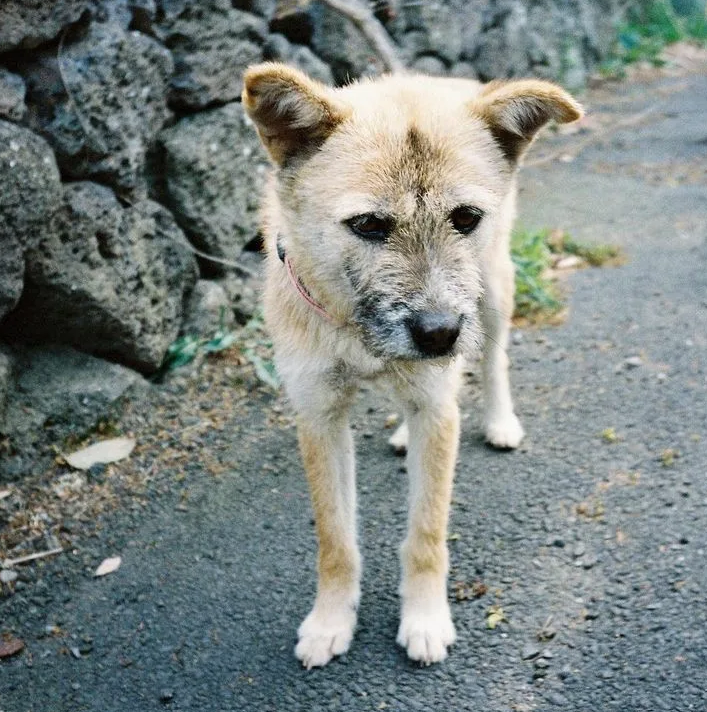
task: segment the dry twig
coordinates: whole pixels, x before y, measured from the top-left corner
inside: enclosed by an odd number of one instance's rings
[[[390,38],[385,30],[368,6],[356,0],[320,0],[325,4],[351,21],[365,37],[380,57],[386,69],[393,73],[401,73],[405,71],[404,64],[400,59]]]
[[[12,559],[5,559],[2,563],[2,568],[12,568],[17,565],[27,563],[36,560],[49,557],[61,553],[63,553],[64,549],[60,547],[54,549],[35,553]]]

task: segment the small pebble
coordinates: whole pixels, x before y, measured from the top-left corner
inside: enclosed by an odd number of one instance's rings
[[[566,707],[568,703],[567,698],[561,694],[553,691],[551,691],[547,694],[546,698],[550,703],[557,706]]]
[[[594,567],[598,561],[598,557],[594,554],[589,554],[584,557],[582,561],[582,565],[584,569],[590,569]]]
[[[562,680],[565,681],[572,677],[572,671],[570,665],[564,665],[558,673],[558,677]]]
[[[624,366],[629,369],[637,368],[643,365],[643,359],[639,356],[634,356],[627,358],[624,362]]]
[[[4,569],[0,571],[0,582],[7,584],[14,582],[18,577],[17,572],[8,569]]]
[[[521,660],[528,660],[532,659],[536,657],[541,653],[540,648],[536,645],[532,643],[528,643],[522,648],[521,655]]]
[[[584,543],[580,542],[574,547],[573,554],[574,558],[578,558],[584,555],[586,551],[586,547]]]

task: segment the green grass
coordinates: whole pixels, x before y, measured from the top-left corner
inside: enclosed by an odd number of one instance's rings
[[[160,381],[168,372],[184,366],[192,362],[200,355],[206,356],[226,351],[237,346],[245,358],[253,367],[255,374],[260,381],[274,390],[278,390],[280,384],[272,358],[272,344],[265,334],[262,314],[258,311],[243,327],[238,333],[225,329],[225,313],[222,308],[218,326],[211,336],[201,337],[194,334],[187,334],[180,337],[169,346],[159,371],[155,374],[154,379]]]
[[[657,0],[642,8],[636,8],[630,11],[624,24],[619,27],[614,48],[610,56],[601,67],[602,74],[609,77],[620,78],[624,76],[626,66],[637,62],[646,61],[658,67],[664,64],[661,54],[666,46],[682,40],[691,40],[707,43],[707,15],[703,13],[696,13],[686,17],[677,16],[669,0]]]
[[[549,231],[535,231],[515,230],[512,236],[511,245],[511,255],[515,270],[515,317],[531,318],[542,313],[548,315],[561,311],[562,303],[555,284],[543,275],[551,265],[552,254],[548,241]]]
[[[564,307],[564,301],[556,281],[550,274],[550,269],[556,260],[563,256],[574,255],[582,259],[585,265],[596,267],[612,264],[620,264],[623,260],[623,256],[619,248],[613,245],[599,244],[592,245],[579,242],[563,231],[546,229],[533,231],[518,229],[513,232],[511,243],[511,255],[515,270],[515,304],[514,317],[531,322],[549,321],[558,316]]]
[[[622,255],[620,249],[614,245],[603,244],[591,245],[574,241],[570,236],[565,234],[562,241],[561,252],[580,257],[586,261],[590,266],[597,267],[604,266],[611,263],[616,263],[622,259]]]
[[[209,354],[216,353],[226,350],[236,343],[236,335],[225,328],[225,311],[222,307],[218,327],[210,337],[203,337],[193,334],[185,334],[173,342],[168,348],[159,371],[155,375],[156,380],[160,380],[168,372],[188,364],[194,360],[199,354]]]

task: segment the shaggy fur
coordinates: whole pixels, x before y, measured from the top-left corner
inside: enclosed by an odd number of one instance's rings
[[[511,402],[506,349],[513,298],[513,269],[509,254],[509,236],[515,210],[515,178],[517,163],[537,132],[548,121],[568,122],[580,117],[581,108],[564,90],[546,81],[530,80],[491,83],[413,76],[391,76],[331,90],[283,64],[253,66],[246,74],[243,102],[276,166],[263,202],[263,228],[267,247],[266,320],[275,346],[277,366],[298,416],[299,444],[310,488],[319,542],[318,586],[314,607],[300,627],[295,653],[306,667],[321,666],[350,647],[356,621],[361,565],[357,543],[354,447],[348,421],[348,410],[361,380],[384,380],[393,385],[407,419],[397,437],[400,445],[408,444],[407,465],[410,481],[408,532],[402,547],[401,620],[397,639],[411,658],[427,664],[443,660],[455,638],[446,592],[447,558],[446,533],[459,431],[457,397],[462,356],[484,349],[485,437],[499,448],[516,448],[524,434]],[[324,316],[310,304],[313,300],[327,312]]]

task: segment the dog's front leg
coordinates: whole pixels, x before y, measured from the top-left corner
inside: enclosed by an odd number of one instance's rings
[[[409,436],[407,463],[410,482],[408,532],[401,550],[402,568],[401,591],[402,602],[401,621],[397,638],[398,644],[405,647],[410,658],[428,664],[443,660],[447,654],[447,647],[455,641],[455,632],[448,603],[446,582],[448,567],[447,528],[459,434],[459,413],[456,401],[456,391],[452,391],[448,401],[410,408],[407,417]]]
[[[346,652],[350,646],[356,622],[356,614],[360,593],[360,555],[358,550],[356,532],[356,506],[353,440],[348,422],[348,413],[338,408],[327,415],[315,418],[301,413],[298,418],[298,437],[305,470],[308,479],[319,544],[317,593],[314,606],[299,628],[295,654],[307,668],[325,665],[332,657]]]

